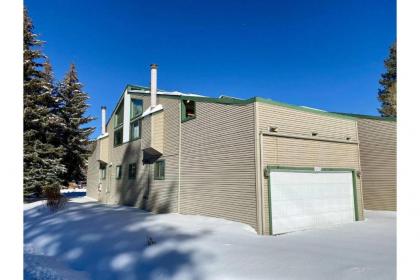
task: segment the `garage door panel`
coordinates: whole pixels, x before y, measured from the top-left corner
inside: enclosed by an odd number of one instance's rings
[[[270,178],[272,229],[274,234],[337,224],[350,222],[354,221],[353,177],[351,172],[320,172],[282,171],[270,171]]]

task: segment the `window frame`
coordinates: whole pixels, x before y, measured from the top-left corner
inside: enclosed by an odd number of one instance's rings
[[[165,173],[166,165],[165,160],[157,160],[154,164],[154,179],[157,180],[165,180]],[[158,171],[164,170],[163,171],[163,175],[158,173],[162,173]]]
[[[114,147],[122,145],[124,142],[124,128],[124,99],[122,99],[122,100],[118,106],[116,112],[115,110],[114,119],[114,134],[113,145]],[[116,143],[116,136],[118,132],[120,132],[121,130],[121,139],[120,143]],[[122,120],[120,124],[117,123],[118,119],[118,116],[121,110],[122,114]]]
[[[122,126],[123,126],[124,122],[124,100],[123,98],[121,102],[118,106],[115,112],[114,117],[114,129],[116,129]],[[118,117],[118,116],[121,110],[122,112],[122,119],[121,123],[118,123],[119,118]]]
[[[188,99],[182,99],[181,102],[181,122],[185,122],[196,118],[196,113],[197,115],[196,108],[196,101]],[[187,101],[192,102],[192,103],[194,107],[194,116],[187,116],[186,104],[184,103],[189,102]]]
[[[132,121],[143,114],[143,100],[139,98],[131,98],[130,103],[130,120]],[[133,103],[134,105],[134,101],[138,101],[141,102],[141,112],[136,115],[133,115],[134,112],[133,107],[134,109]]]
[[[100,172],[99,176],[100,180],[106,180],[107,172],[107,166],[104,164],[100,163],[99,168],[99,174]]]
[[[114,137],[113,141],[114,147],[115,147],[119,146],[123,144],[123,126],[116,128],[114,128]],[[116,139],[117,133],[119,133],[121,130],[121,141],[120,143],[116,143]]]
[[[118,180],[122,178],[122,165],[116,165],[116,172],[115,179]]]
[[[128,164],[128,179],[136,179],[137,173],[137,162],[133,163]],[[135,168],[134,170],[135,170],[134,174],[132,174],[132,166],[136,167]]]
[[[130,141],[135,141],[133,140],[141,139],[142,133],[142,126],[141,115],[136,118],[130,121],[130,131],[129,135]],[[140,123],[139,124],[139,136],[137,137],[133,137],[133,132],[132,125],[136,122]]]

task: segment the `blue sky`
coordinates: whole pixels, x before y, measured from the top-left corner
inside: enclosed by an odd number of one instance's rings
[[[313,107],[325,110],[377,115],[378,102],[376,98],[380,75],[384,70],[383,61],[388,54],[389,46],[396,40],[396,0],[334,0],[268,1],[222,0],[203,1],[183,0],[127,1],[90,1],[26,0],[25,4],[35,24],[35,30],[46,43],[44,51],[51,60],[57,79],[61,79],[72,61],[76,64],[80,79],[91,98],[89,114],[98,118],[93,124],[97,129],[93,137],[99,134],[101,104],[107,106],[110,113],[126,84],[149,85],[149,64],[158,63],[158,88],[190,92],[216,97],[221,94],[245,98],[260,96],[292,104]]]

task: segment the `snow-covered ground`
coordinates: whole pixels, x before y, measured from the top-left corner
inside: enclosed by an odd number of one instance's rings
[[[250,226],[234,222],[208,217],[171,214],[154,215],[131,207],[101,205],[85,197],[71,199],[65,208],[53,214],[39,201],[25,206],[24,218],[25,262],[25,279],[32,279],[292,279],[396,279],[396,212],[366,211],[367,217],[366,221],[320,229],[297,232],[276,236],[258,236]],[[148,246],[147,241],[150,237],[156,244]]]

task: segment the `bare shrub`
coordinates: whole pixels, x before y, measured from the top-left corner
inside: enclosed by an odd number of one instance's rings
[[[146,239],[146,244],[147,246],[151,246],[155,244],[156,244],[156,242],[151,236],[147,236]]]
[[[47,203],[46,204],[48,208],[52,211],[56,211],[64,207],[64,206],[67,201],[67,200],[60,192],[60,188],[57,186],[50,186],[44,188],[44,194],[47,199]]]

